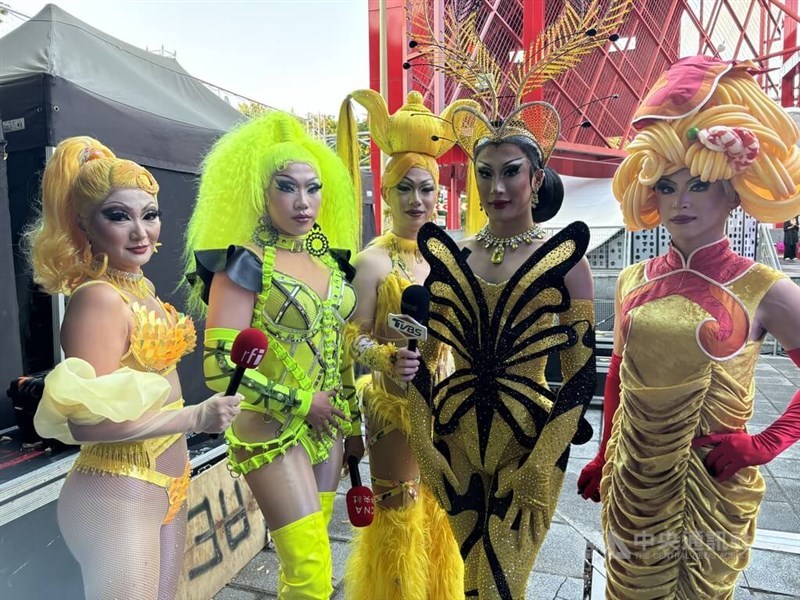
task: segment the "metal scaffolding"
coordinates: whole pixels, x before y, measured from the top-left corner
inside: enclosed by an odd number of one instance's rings
[[[755,60],[763,70],[756,76],[766,93],[785,107],[800,106],[800,61],[798,0],[635,0],[632,10],[618,32],[619,38],[597,49],[572,70],[544,85],[539,97],[553,104],[562,116],[562,134],[551,164],[561,173],[589,177],[610,177],[624,154],[622,147],[632,134],[630,123],[633,113],[658,76],[674,61],[687,55],[706,54],[729,60]],[[447,7],[464,14],[478,8],[477,26],[480,38],[504,71],[524,57],[524,52],[537,35],[556,20],[565,1],[581,13],[590,0],[369,0],[370,54],[370,86],[383,94],[392,112],[401,106],[409,90],[419,90],[429,107],[437,111],[456,98],[469,96],[468,91],[421,61],[409,44],[416,33],[406,11],[423,1],[439,27],[446,27],[443,16]],[[451,187],[451,195],[457,195],[463,176],[464,155],[456,150],[443,158],[442,183]],[[379,152],[374,148],[372,168],[378,186],[380,167]],[[456,214],[447,225],[456,226]]]

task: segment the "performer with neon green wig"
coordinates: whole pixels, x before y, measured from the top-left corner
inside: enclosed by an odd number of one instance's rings
[[[221,138],[205,159],[197,203],[189,227],[186,250],[188,271],[197,273],[193,280],[193,302],[207,302],[204,370],[208,387],[224,391],[233,372],[229,349],[238,331],[252,326],[260,329],[269,337],[269,349],[258,370],[248,370],[239,391],[245,395],[241,414],[226,433],[230,471],[245,477],[265,515],[281,566],[278,587],[279,599],[326,599],[333,593],[331,557],[327,528],[345,454],[364,454],[351,369],[342,349],[343,327],[357,305],[355,293],[347,278],[352,269],[333,248],[355,251],[359,229],[356,200],[348,172],[336,155],[321,142],[308,137],[299,121],[288,114],[277,112],[246,122]]]

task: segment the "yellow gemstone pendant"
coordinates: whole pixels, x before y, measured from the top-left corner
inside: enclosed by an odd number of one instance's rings
[[[492,254],[491,259],[491,263],[497,265],[502,263],[504,258],[505,249],[502,245],[498,247],[496,247]]]

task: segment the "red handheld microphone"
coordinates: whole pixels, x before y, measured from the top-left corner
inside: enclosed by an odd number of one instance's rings
[[[346,493],[346,501],[348,516],[352,525],[356,527],[364,527],[368,526],[372,523],[374,515],[374,497],[372,491],[367,487],[362,485],[358,467],[359,463],[359,459],[352,455],[347,458],[350,475],[352,488]]]
[[[236,393],[246,369],[253,369],[257,368],[266,354],[269,342],[266,336],[261,330],[254,328],[248,328],[239,332],[234,340],[230,353],[232,361],[236,367],[225,392],[228,397]],[[216,439],[219,434],[211,434],[211,439]]]

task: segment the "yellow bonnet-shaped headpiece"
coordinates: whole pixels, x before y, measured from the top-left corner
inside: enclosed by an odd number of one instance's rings
[[[437,116],[424,105],[422,95],[417,91],[409,92],[406,103],[391,116],[384,99],[376,90],[362,89],[353,92],[344,100],[340,113],[337,134],[337,146],[339,154],[350,169],[355,185],[359,185],[357,127],[352,112],[351,99],[365,107],[369,116],[368,122],[370,133],[377,146],[391,158],[383,170],[382,189],[390,188],[397,184],[411,168],[418,167],[430,173],[438,185],[439,171],[436,159],[452,148],[455,143],[452,139],[452,128],[450,117],[454,109],[471,101],[457,100],[443,110],[441,116]]]

